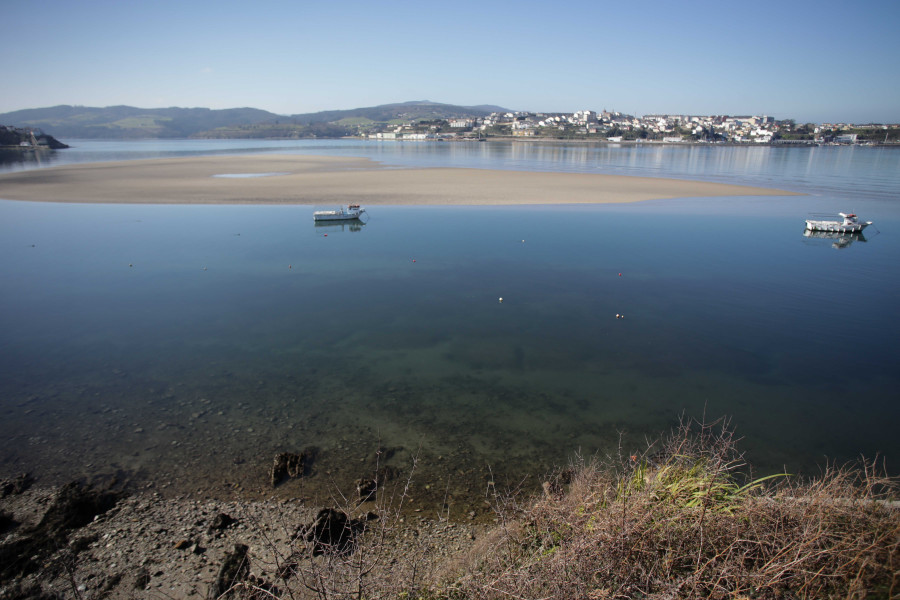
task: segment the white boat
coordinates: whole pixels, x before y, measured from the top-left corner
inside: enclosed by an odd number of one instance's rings
[[[352,204],[345,208],[343,207],[337,210],[323,211],[314,211],[314,221],[334,221],[359,219],[361,214],[366,211],[357,204]]]
[[[825,220],[806,220],[806,229],[812,231],[819,231],[839,233],[856,233],[860,232],[867,226],[872,224],[872,222],[860,222],[856,214],[848,213],[838,213],[843,219],[843,221]]]

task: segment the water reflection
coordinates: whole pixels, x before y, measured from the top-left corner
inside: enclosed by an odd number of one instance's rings
[[[854,195],[852,197],[894,201],[900,175],[900,154],[891,149],[851,147],[807,147],[799,148],[696,145],[692,144],[568,144],[539,141],[524,142],[494,141],[487,143],[390,143],[361,140],[154,140],[127,141],[66,139],[71,148],[63,151],[43,151],[41,155],[24,156],[16,150],[10,160],[0,157],[0,173],[53,165],[154,158],[276,153],[366,157],[390,166],[479,168],[515,170],[589,173],[693,179],[773,187],[801,191],[817,197]]]
[[[804,230],[803,236],[812,243],[816,243],[820,240],[831,240],[831,247],[835,249],[843,249],[848,247],[854,242],[867,242],[866,238],[862,232],[854,233],[845,233],[821,231]],[[822,241],[822,246],[828,242]]]
[[[55,163],[59,155],[57,150],[31,147],[26,149],[0,149],[0,172],[22,170],[38,168]]]
[[[336,221],[313,221],[317,232],[323,233],[352,232],[360,232],[366,223],[358,219],[348,219],[350,220]]]

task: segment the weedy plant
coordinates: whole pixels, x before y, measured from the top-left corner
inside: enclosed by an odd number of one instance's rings
[[[829,466],[819,477],[807,480],[781,473],[754,479],[735,445],[736,441],[727,421],[709,424],[685,421],[666,439],[637,455],[624,452],[604,460],[578,458],[544,484],[544,496],[536,499],[517,489],[503,494],[489,486],[498,524],[478,539],[466,553],[438,576],[428,547],[398,553],[395,542],[409,483],[377,507],[374,518],[351,517],[353,503],[345,501],[343,530],[352,538],[311,535],[309,526],[294,537],[289,551],[282,552],[265,568],[282,576],[277,588],[249,578],[229,591],[245,598],[317,598],[469,600],[560,598],[666,598],[761,599],[804,598],[900,598],[900,510],[897,480],[884,475],[874,461],[846,467]]]
[[[821,477],[806,482],[783,474],[751,479],[726,421],[709,424],[684,422],[659,448],[652,446],[640,455],[621,455],[606,461],[577,459],[571,467],[568,489],[557,481],[545,484],[545,497],[530,507],[501,515],[502,532],[475,553],[454,588],[460,597],[475,599],[532,598],[895,598],[900,592],[900,508],[896,507],[897,481],[880,474],[873,463],[864,463],[861,468],[829,467]]]

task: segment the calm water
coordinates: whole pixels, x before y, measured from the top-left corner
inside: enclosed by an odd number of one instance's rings
[[[120,470],[157,489],[220,494],[266,490],[266,472],[276,451],[319,448],[315,474],[307,483],[286,485],[283,493],[317,493],[335,486],[346,490],[374,469],[374,449],[383,446],[380,462],[403,469],[418,455],[416,500],[427,508],[447,497],[461,510],[484,492],[487,479],[538,483],[541,475],[577,453],[614,452],[620,441],[628,451],[667,431],[681,416],[730,417],[757,469],[813,473],[826,461],[883,455],[892,473],[900,472],[900,360],[898,356],[900,289],[900,152],[874,148],[595,147],[516,144],[369,144],[357,142],[80,142],[40,164],[218,153],[289,152],[368,156],[391,165],[434,165],[614,173],[742,182],[807,192],[810,196],[671,200],[619,206],[507,207],[374,207],[364,227],[314,227],[308,206],[94,206],[0,202],[0,472],[32,471],[48,480]],[[852,210],[875,223],[864,239],[836,249],[834,240],[804,238],[802,224],[808,213]],[[35,168],[33,161],[6,168]]]

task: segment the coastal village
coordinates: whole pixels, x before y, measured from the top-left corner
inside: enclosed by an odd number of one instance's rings
[[[792,119],[778,121],[767,115],[729,116],[721,115],[703,116],[667,114],[655,114],[638,117],[620,112],[582,110],[570,113],[496,112],[482,118],[461,118],[417,122],[373,128],[361,133],[365,138],[383,140],[441,140],[498,137],[582,139],[612,142],[647,142],[680,143],[690,142],[780,144],[868,144],[895,139],[900,131],[900,125],[855,125],[846,123],[798,124]]]
[[[640,117],[616,111],[579,110],[571,113],[515,111],[495,106],[467,107],[423,101],[287,116],[251,109],[205,110],[195,109],[146,109],[131,107],[52,107],[0,116],[0,148],[26,150],[65,147],[45,132],[50,131],[60,139],[157,139],[161,138],[244,139],[358,138],[382,141],[482,141],[491,139],[615,143],[782,145],[895,145],[900,143],[900,124],[800,123],[792,119],[777,119],[769,115],[719,115],[649,114]]]

